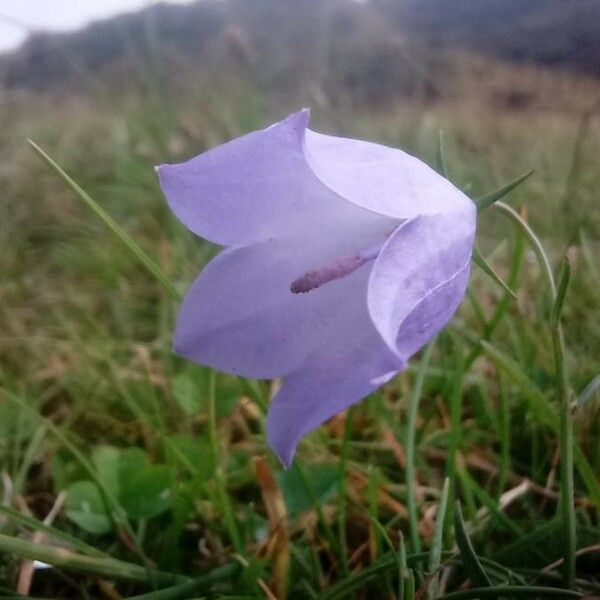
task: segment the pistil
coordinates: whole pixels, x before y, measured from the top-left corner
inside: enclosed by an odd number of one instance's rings
[[[364,264],[373,260],[377,257],[382,246],[382,244],[367,249],[356,254],[342,257],[326,265],[307,272],[293,281],[290,287],[291,292],[295,294],[306,293],[323,285],[331,281],[343,278],[351,274]]]

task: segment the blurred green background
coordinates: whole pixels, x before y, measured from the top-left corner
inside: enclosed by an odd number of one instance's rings
[[[309,105],[312,129],[397,146],[434,165],[441,131],[449,178],[474,199],[533,169],[535,174],[505,198],[540,235],[556,272],[565,253],[571,258],[572,278],[563,314],[573,399],[600,373],[600,4],[595,0],[452,0],[204,0],[183,5],[161,4],[99,22],[69,34],[32,33],[20,48],[0,55],[0,548],[0,596],[21,593],[54,598],[122,598],[173,585],[170,597],[398,598],[397,569],[388,552],[406,539],[408,554],[431,548],[444,477],[450,477],[450,497],[462,498],[467,528],[480,555],[494,561],[489,572],[512,583],[559,583],[562,525],[557,519],[558,457],[556,379],[548,324],[549,298],[536,256],[514,225],[492,207],[480,218],[478,246],[519,297],[515,302],[479,269],[474,268],[469,294],[457,316],[435,344],[414,421],[417,359],[385,388],[303,441],[295,467],[284,473],[266,447],[263,434],[264,412],[276,382],[253,382],[215,374],[172,355],[169,341],[178,305],[29,147],[26,138],[34,139],[154,258],[182,292],[217,249],[194,237],[169,213],[156,181],[153,165],[182,160]],[[575,475],[579,545],[578,586],[590,594],[598,592],[597,511],[600,507],[598,407],[593,394],[574,413],[579,461]],[[428,580],[426,559],[411,566],[423,597],[438,597],[462,586],[469,575],[461,564],[445,564]],[[455,544],[448,515],[438,546],[450,551]],[[55,564],[56,568],[28,571],[28,558]],[[416,521],[407,514],[408,495],[417,490]],[[56,548],[70,548],[76,557],[57,564]],[[35,555],[17,542],[34,543],[51,553]]]

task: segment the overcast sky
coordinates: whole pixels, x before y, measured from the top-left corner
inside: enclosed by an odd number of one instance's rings
[[[152,3],[152,0],[0,0],[0,51],[14,48],[24,39],[29,31],[39,29],[58,31],[66,31],[76,29],[93,20],[145,7]]]

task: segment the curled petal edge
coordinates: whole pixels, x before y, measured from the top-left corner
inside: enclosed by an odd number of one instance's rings
[[[405,362],[411,357],[398,349],[397,342],[398,333],[424,301],[430,299],[436,292],[445,287],[469,268],[475,230],[474,205],[464,213],[451,213],[444,215],[424,215],[404,222],[387,241],[375,262],[369,278],[367,302],[373,324],[390,350]],[[432,337],[445,323],[440,326],[432,314],[432,320],[429,325]],[[467,281],[456,293],[457,307],[464,294]],[[455,309],[445,321],[449,321]],[[454,232],[454,239],[449,233]]]
[[[347,139],[315,133],[308,129],[310,110],[304,109],[264,129],[250,133],[207,151],[183,163],[162,165],[156,168],[161,186],[172,211],[187,228],[198,235],[224,246],[248,245],[274,237],[285,237],[296,232],[302,224],[309,226],[317,220],[329,220],[333,224],[347,217],[354,220],[368,212],[397,220],[412,218],[423,210],[429,214],[458,209],[471,202],[465,195],[424,163],[403,151],[364,141]],[[398,170],[398,177],[388,176],[385,182],[374,169],[386,173]],[[357,165],[351,161],[363,155],[373,161]],[[348,162],[341,170],[343,156],[349,157]],[[404,196],[393,191],[405,188]],[[376,199],[383,196],[387,198],[385,202]]]

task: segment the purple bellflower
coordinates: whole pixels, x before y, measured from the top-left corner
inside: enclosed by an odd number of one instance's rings
[[[183,163],[158,167],[161,187],[174,214],[195,234],[226,247],[201,273],[191,286],[181,306],[174,338],[174,350],[190,360],[229,373],[258,378],[283,378],[283,384],[271,403],[267,423],[268,442],[287,467],[302,436],[384,384],[405,367],[408,360],[452,318],[466,291],[476,224],[476,207],[470,199],[424,163],[402,151],[377,144],[320,134],[308,129],[309,111],[303,110],[270,127],[243,136]]]

